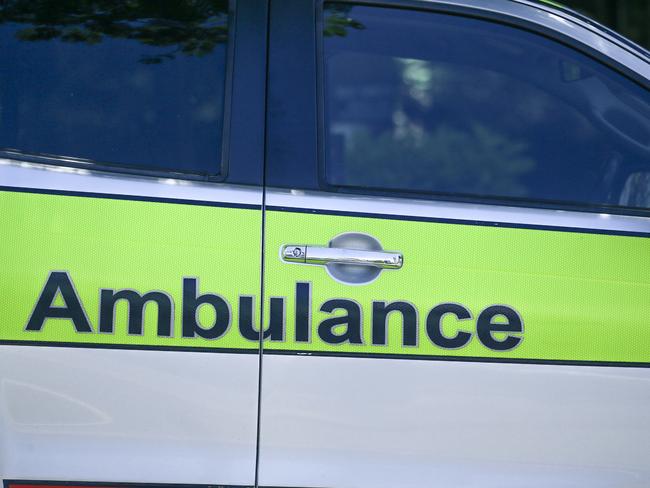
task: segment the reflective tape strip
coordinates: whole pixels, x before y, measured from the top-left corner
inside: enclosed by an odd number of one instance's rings
[[[643,237],[490,226],[366,216],[270,210],[266,218],[264,348],[268,353],[395,358],[647,366],[650,362],[650,239]],[[0,280],[0,343],[25,344],[258,353],[261,228],[261,210],[251,209],[0,191],[0,220],[5,238],[0,254],[4,266]],[[279,249],[289,241],[324,246],[333,235],[353,231],[373,235],[387,249],[403,253],[405,263],[400,270],[386,270],[369,285],[349,286],[331,279],[323,267],[290,264],[280,260]]]
[[[468,360],[622,364],[647,365],[650,361],[650,238],[633,236],[408,220],[381,217],[271,210],[266,213],[266,244],[265,290],[268,295],[287,297],[286,341],[267,341],[264,350],[302,353]],[[361,232],[376,238],[384,249],[402,253],[405,262],[400,270],[385,270],[373,283],[351,286],[333,280],[323,267],[284,263],[277,254],[282,244],[300,242],[306,245],[326,245],[332,237],[345,232]],[[266,302],[267,316],[274,314]]]
[[[260,289],[261,210],[116,199],[0,191],[0,226],[4,240],[0,250],[0,341],[7,343],[82,344],[96,347],[195,348],[257,352],[259,336],[253,331],[247,339],[240,334],[237,320],[241,314],[239,296],[255,296]],[[249,327],[258,327],[259,317],[254,303],[243,300],[248,309]]]

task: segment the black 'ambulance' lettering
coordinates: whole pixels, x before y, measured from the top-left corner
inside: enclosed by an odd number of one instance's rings
[[[325,342],[329,344],[339,344],[347,342],[353,344],[363,344],[362,333],[362,314],[360,305],[352,300],[342,299],[327,300],[321,307],[320,310],[327,313],[331,313],[338,309],[342,309],[346,311],[346,315],[324,319],[320,324],[318,328],[319,337]],[[335,333],[334,329],[345,325],[345,331],[341,333]]]
[[[183,278],[183,300],[182,321],[183,337],[190,338],[197,336],[207,339],[217,339],[226,333],[230,324],[230,308],[228,303],[225,299],[218,295],[210,293],[197,296],[198,291],[197,278]],[[199,323],[198,314],[198,310],[203,305],[208,305],[212,307],[215,313],[215,319],[212,325],[205,328]]]
[[[467,346],[475,334],[480,344],[493,351],[508,351],[518,346],[523,339],[523,321],[517,311],[507,305],[490,305],[479,314],[472,332],[464,329],[462,322],[473,319],[470,309],[458,303],[442,303],[433,307],[427,315],[425,324],[419,323],[417,306],[400,300],[391,302],[373,301],[371,313],[371,337],[373,346],[384,346],[388,344],[390,315],[396,313],[401,317],[401,346],[418,347],[418,328],[424,324],[429,339],[435,346],[445,349],[458,349]],[[119,301],[127,302],[127,333],[131,335],[144,335],[146,309],[150,302],[155,302],[157,315],[157,337],[174,338],[175,321],[174,300],[167,292],[154,290],[143,294],[131,289],[107,289],[100,289],[99,318],[99,333],[113,334],[120,325],[114,322]],[[182,338],[215,340],[225,335],[234,319],[229,302],[221,296],[213,293],[199,294],[197,278],[183,278],[182,305]],[[65,319],[71,322],[76,332],[83,333],[94,332],[71,278],[67,272],[56,271],[50,273],[25,328],[26,331],[41,331],[47,319]],[[317,328],[318,336],[326,345],[347,344],[364,345],[363,312],[361,305],[354,300],[339,298],[325,301],[319,311],[331,315],[321,321]],[[312,342],[312,285],[308,282],[297,282],[295,288],[294,339],[296,343]],[[270,297],[268,327],[263,329],[261,338],[284,343],[287,329],[286,297]],[[250,341],[260,340],[260,330],[256,323],[255,302],[253,295],[240,295],[238,323],[240,336]],[[211,325],[202,324],[199,317],[200,308],[205,305],[212,308],[214,319]],[[443,333],[443,321],[447,315],[454,315],[449,320],[456,323],[451,332]],[[59,296],[61,304],[53,305]]]
[[[100,305],[99,328],[100,333],[114,333],[115,307],[120,300],[126,301],[128,305],[128,334],[135,335],[144,335],[144,316],[145,306],[150,302],[156,302],[158,315],[157,334],[162,337],[173,337],[174,309],[173,302],[170,296],[163,292],[157,291],[152,291],[142,295],[133,290],[126,289],[122,290],[102,289],[100,293]]]
[[[311,283],[307,282],[297,282],[295,289],[295,338],[296,342],[311,342]]]
[[[417,330],[418,324],[417,309],[412,304],[402,301],[397,301],[389,303],[379,301],[373,302],[372,317],[372,341],[373,345],[386,345],[387,339],[388,315],[394,312],[400,313],[402,317],[403,334],[402,341],[403,345],[408,346],[417,346]]]
[[[455,315],[459,321],[471,319],[472,317],[471,312],[462,305],[453,303],[443,303],[432,308],[428,315],[426,325],[428,335],[431,340],[436,346],[447,349],[455,349],[463,347],[470,341],[472,334],[465,331],[458,331],[454,337],[445,337],[442,332],[442,320],[445,315],[450,314]]]
[[[508,334],[501,340],[496,339],[493,334],[496,333],[523,333],[523,324],[521,319],[517,312],[508,306],[500,305],[493,305],[483,310],[480,314],[477,321],[477,334],[479,339],[482,344],[491,349],[497,351],[505,351],[515,348],[523,338]],[[504,317],[506,322],[493,323],[493,319],[500,316]]]
[[[71,320],[76,331],[84,333],[93,332],[85,311],[72,282],[67,272],[56,271],[51,272],[38,298],[37,302],[25,328],[28,331],[40,331],[47,319],[51,318]],[[53,306],[53,302],[59,292],[64,303],[62,307]]]
[[[270,302],[270,314],[269,327],[264,330],[263,335],[264,340],[268,338],[273,341],[282,341],[284,337],[285,311],[285,299],[282,297],[271,297]],[[252,296],[239,296],[239,329],[242,336],[247,339],[253,341],[259,341],[260,331],[254,325],[254,301]]]

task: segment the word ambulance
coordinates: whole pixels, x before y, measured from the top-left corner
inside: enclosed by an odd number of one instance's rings
[[[174,337],[174,300],[167,292],[152,291],[142,294],[130,289],[99,289],[98,333],[111,334],[115,332],[115,309],[118,302],[125,301],[128,305],[127,331],[131,335],[144,335],[144,308],[150,303],[157,304],[157,336],[162,337]],[[70,275],[63,271],[53,271],[47,278],[25,327],[25,331],[41,332],[49,319],[67,319],[78,333],[94,333],[90,321]],[[228,331],[233,320],[231,306],[225,298],[215,293],[199,293],[197,278],[183,278],[182,305],[182,337],[192,339],[218,340]],[[475,324],[476,337],[482,345],[493,351],[508,351],[518,346],[523,339],[523,321],[517,310],[505,305],[490,305],[478,314]],[[353,300],[338,298],[325,301],[318,310],[330,315],[318,324],[317,335],[326,344],[364,344],[362,306]],[[402,347],[418,347],[418,309],[408,301],[373,301],[371,313],[371,341],[374,346],[387,345],[388,315],[395,313],[401,315],[402,331]],[[452,316],[460,323],[474,318],[469,308],[457,303],[440,303],[431,308],[426,317],[425,326],[428,339],[436,346],[443,349],[459,349],[469,344],[474,334],[459,324],[453,334],[443,333],[443,317]],[[297,282],[295,288],[294,337],[288,340],[298,343],[311,343],[312,325],[311,282]],[[284,297],[270,297],[269,326],[261,333],[266,340],[285,342],[286,309]],[[254,296],[239,296],[238,329],[243,338],[252,341],[259,341],[260,331],[254,327]],[[203,325],[199,318],[199,309],[204,306],[211,307],[215,317],[210,325]],[[60,295],[63,305],[54,305]]]

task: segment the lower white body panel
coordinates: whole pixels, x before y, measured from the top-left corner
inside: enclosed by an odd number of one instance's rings
[[[354,487],[362,488],[433,487],[520,488],[524,487],[633,488],[650,487],[650,369],[521,364],[505,364],[265,355],[263,362],[263,382],[259,484],[265,486]]]
[[[143,482],[252,485],[254,481],[258,380],[258,356],[254,354],[232,354],[12,346],[1,346],[0,351],[0,478],[10,479]]]

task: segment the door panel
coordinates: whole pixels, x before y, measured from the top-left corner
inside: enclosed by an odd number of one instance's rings
[[[649,170],[648,117],[647,65],[607,38],[530,5],[465,2],[306,2],[275,3],[270,32],[269,108],[265,196],[264,333],[259,456],[260,486],[486,486],[495,487],[644,486],[650,481],[647,408],[650,374],[650,301],[650,210],[641,173]],[[314,247],[336,247],[345,233],[362,234],[376,240],[383,251],[402,254],[402,268],[382,270],[377,279],[351,285],[332,265],[311,264]]]
[[[216,479],[225,484],[252,485],[254,472],[258,358],[253,354],[209,354],[198,352],[182,352],[52,347],[0,346],[0,354],[3,388],[2,440],[0,470],[4,479],[53,480],[91,480],[154,483],[208,484]]]
[[[250,204],[232,208],[222,206],[132,201],[119,199],[53,195],[11,191],[5,191],[1,193],[5,221],[3,226],[12,243],[4,248],[6,296],[13,296],[12,305],[3,308],[3,341],[21,343],[88,344],[166,348],[257,350],[257,340],[244,340],[230,324],[238,303],[238,294],[251,295],[258,293],[259,263],[255,258],[259,248],[261,219],[259,207]],[[247,258],[242,262],[222,258],[236,254]],[[206,297],[211,292],[218,291],[223,298]],[[238,237],[223,238],[236,228]],[[136,290],[142,298],[119,290]],[[157,304],[156,311],[151,310],[146,299]],[[260,195],[251,190],[249,198],[254,199]]]
[[[260,482],[269,486],[316,486],[393,487],[440,486],[537,487],[620,486],[640,488],[648,484],[646,436],[650,423],[643,406],[649,402],[647,369],[516,364],[506,364],[268,355],[265,359]]]
[[[286,296],[289,315],[296,309],[292,301],[297,283],[310,283],[312,337],[310,342],[297,342],[293,319],[287,322],[288,343],[269,341],[264,348],[269,352],[275,349],[319,352],[416,356],[443,356],[550,361],[593,361],[601,363],[646,363],[650,358],[646,345],[650,337],[643,326],[650,304],[645,298],[650,291],[650,242],[647,237],[597,234],[585,232],[446,223],[379,218],[277,211],[267,207],[266,224],[267,259],[265,272],[270,296]],[[400,270],[386,270],[372,283],[350,286],[333,279],[323,267],[285,263],[278,258],[278,250],[285,244],[328,245],[331,239],[346,232],[358,232],[377,238],[385,250],[401,252],[405,260]],[[362,311],[362,325],[351,318],[347,340],[325,342],[315,327],[332,314],[319,310],[327,300],[338,298],[355,300]],[[384,306],[395,302],[410,303],[407,321],[416,316],[419,325],[402,326],[404,313],[397,311],[388,315],[387,326],[379,315]],[[511,326],[511,332],[493,330],[488,324],[506,324]],[[344,325],[335,335],[346,335]],[[457,304],[461,307],[445,307],[440,304]],[[345,315],[342,310],[333,315]]]
[[[267,10],[265,1],[240,0],[229,2],[114,2],[109,5],[50,2],[0,7],[5,21],[0,27],[3,42],[2,61],[16,69],[0,75],[0,236],[0,476],[4,481],[165,483],[250,486],[255,483],[259,356],[258,321],[261,283],[262,199]]]
[[[269,296],[287,297],[286,330],[282,340],[267,339],[265,343],[260,476],[260,484],[303,486],[447,486],[480,480],[486,486],[547,486],[563,480],[561,485],[643,486],[650,475],[645,461],[650,454],[643,434],[650,426],[644,405],[648,400],[648,369],[619,367],[648,365],[650,332],[645,325],[648,309],[650,241],[647,234],[611,235],[566,229],[520,228],[453,223],[342,212],[287,211],[291,196],[267,196],[265,288]],[[384,249],[403,252],[403,269],[383,271],[373,283],[353,286],[335,281],[323,267],[285,263],[277,254],[283,244],[327,245],[331,238],[344,232],[362,232],[377,238]],[[482,312],[498,303],[516,310],[522,322],[522,333],[491,332],[481,342],[476,328]],[[412,304],[417,311],[416,345],[408,345],[401,312],[390,313],[386,326],[372,304],[401,302]],[[451,314],[442,318],[431,311],[443,304],[462,305],[472,317],[461,320]],[[322,311],[327,301],[336,299],[359,305],[361,324],[345,309]],[[315,207],[317,200],[295,196],[295,206]],[[332,318],[349,315],[348,320],[335,327],[323,326]],[[304,342],[296,328],[309,324],[310,340]],[[296,296],[297,283],[308,284],[311,292]],[[465,346],[446,343],[462,336],[470,337]],[[520,339],[513,347],[499,351],[509,337]],[[346,198],[330,196],[333,206],[344,207]],[[348,198],[349,209],[363,205]],[[487,323],[505,323],[503,315]],[[274,201],[283,202],[284,208],[273,207]],[[306,321],[303,303],[309,303]],[[388,331],[383,345],[383,327]]]
[[[238,296],[259,294],[259,253],[261,238],[260,190],[235,191],[224,188],[222,195],[249,203],[205,202],[141,201],[136,197],[102,197],[37,193],[33,190],[1,192],[4,231],[1,327],[3,400],[2,475],[9,479],[74,480],[252,484],[254,478],[257,392],[258,341],[243,338],[234,324],[240,312]],[[210,192],[215,201],[221,194],[217,185]],[[47,170],[30,170],[39,175]],[[240,259],[223,259],[236,254]]]

